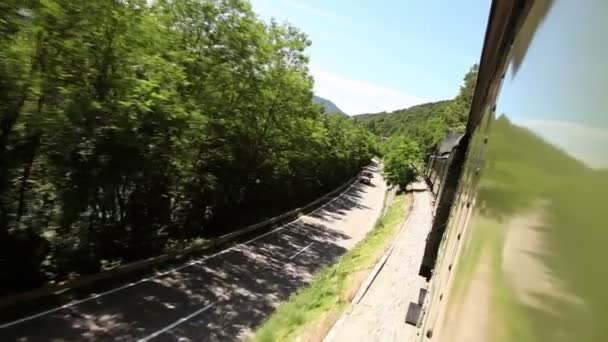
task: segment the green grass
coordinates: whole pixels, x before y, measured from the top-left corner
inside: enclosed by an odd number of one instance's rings
[[[397,196],[390,208],[363,240],[352,249],[339,258],[335,264],[325,267],[313,280],[308,286],[297,292],[278,308],[263,325],[259,327],[250,341],[290,341],[303,334],[322,338],[324,334],[347,306],[362,282],[388,247],[407,216],[407,209],[411,197],[405,194]]]

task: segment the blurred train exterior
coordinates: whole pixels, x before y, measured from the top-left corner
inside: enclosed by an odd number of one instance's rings
[[[437,196],[441,193],[441,187],[445,182],[445,178],[447,175],[448,166],[453,162],[454,152],[455,149],[459,144],[464,135],[456,132],[450,132],[438,147],[436,152],[429,156],[425,173],[426,178],[429,180],[431,190],[434,195]]]
[[[458,183],[458,176],[463,163],[464,149],[466,142],[466,136],[460,133],[450,132],[437,149],[428,159],[425,175],[434,198],[434,207],[435,215],[431,231],[428,235],[426,242],[425,250],[419,274],[428,280],[431,278],[436,262],[438,251],[444,235],[454,199]]]
[[[492,6],[481,59],[478,80],[466,132],[448,154],[436,156],[427,172],[437,197],[434,231],[441,234],[430,235],[421,274],[431,278],[420,324],[419,341],[608,341],[608,226],[606,222],[608,183],[608,0],[570,1],[510,1],[494,0]]]

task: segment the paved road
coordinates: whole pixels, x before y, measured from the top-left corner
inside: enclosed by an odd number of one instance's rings
[[[352,305],[332,329],[324,342],[332,342],[415,341],[418,328],[404,323],[409,302],[417,302],[420,288],[426,288],[425,278],[418,275],[424,252],[426,238],[431,228],[432,222],[432,209],[431,196],[424,182],[418,181],[413,186],[414,203],[408,219],[395,241],[393,249],[386,262],[365,295],[359,303]]]
[[[386,187],[383,179],[376,169],[372,168],[375,174],[371,186],[356,183],[335,199],[314,212],[269,233],[216,254],[203,257],[172,269],[101,289],[80,296],[78,300],[13,315],[4,311],[0,323],[0,341],[229,341],[241,339],[248,331],[259,324],[273,311],[277,304],[298,288],[306,284],[322,266],[329,264],[363,238],[374,222],[380,212]]]

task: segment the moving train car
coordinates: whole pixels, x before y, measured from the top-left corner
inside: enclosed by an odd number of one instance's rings
[[[481,58],[478,80],[466,131],[449,155],[447,169],[440,179],[436,218],[420,272],[431,280],[422,307],[419,341],[608,341],[608,225],[606,221],[608,182],[608,0],[567,1],[520,1],[494,0],[492,5]]]

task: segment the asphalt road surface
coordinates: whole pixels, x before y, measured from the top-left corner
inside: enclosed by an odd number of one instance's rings
[[[356,182],[343,193],[317,210],[286,225],[215,254],[204,256],[164,271],[145,275],[126,282],[93,289],[66,302],[41,303],[27,310],[3,310],[0,319],[0,341],[228,341],[239,340],[271,314],[281,300],[310,281],[315,273],[354,246],[372,227],[381,210],[386,185],[375,166],[370,168],[374,173],[371,186]]]

